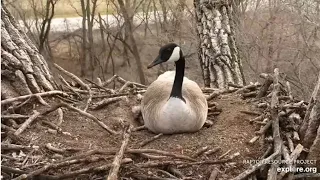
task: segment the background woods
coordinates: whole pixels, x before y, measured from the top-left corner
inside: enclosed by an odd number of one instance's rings
[[[102,1],[98,0],[62,1],[57,0],[43,1],[26,0],[22,1],[7,0],[3,2],[17,19],[31,40],[35,42],[41,53],[49,60],[57,63],[68,70],[83,77],[93,78],[98,76],[104,79],[114,74],[118,74],[131,80],[143,83],[150,82],[167,67],[161,66],[158,73],[153,70],[146,71],[146,65],[154,56],[159,46],[167,42],[174,41],[182,45],[187,56],[188,61],[187,65],[189,76],[207,86],[216,87],[226,87],[229,81],[235,84],[243,84],[245,78],[248,82],[256,81],[259,74],[263,72],[271,72],[275,67],[279,67],[293,86],[294,93],[303,98],[308,98],[311,93],[319,67],[319,10],[319,2],[313,1],[302,3],[295,1],[288,1],[284,2],[276,0],[264,1],[249,0],[239,1],[233,4],[226,1],[215,3],[211,1],[194,1],[189,0],[169,1],[145,0]],[[243,73],[241,69],[243,65]]]

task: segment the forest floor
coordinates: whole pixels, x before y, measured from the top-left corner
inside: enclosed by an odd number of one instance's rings
[[[219,170],[218,179],[231,179],[245,170],[251,165],[242,161],[247,160],[256,160],[260,158],[265,150],[260,148],[259,141],[254,144],[247,143],[253,136],[258,127],[249,123],[250,119],[257,117],[241,112],[244,111],[259,111],[250,102],[242,99],[239,95],[233,93],[220,96],[210,101],[217,103],[216,109],[221,109],[221,114],[207,117],[214,123],[211,126],[203,127],[199,132],[193,133],[170,135],[163,135],[142,147],[141,143],[151,138],[156,135],[145,129],[132,132],[129,141],[127,148],[134,149],[140,149],[138,148],[161,150],[194,158],[196,162],[204,162],[200,164],[181,166],[172,165],[186,177],[190,179],[208,179],[215,168]],[[28,152],[23,150],[14,152],[17,154],[15,158],[26,159],[23,170],[29,172],[42,167],[46,164],[56,163],[65,158],[78,155],[92,150],[111,151],[118,151],[122,143],[122,134],[113,135],[109,133],[93,121],[76,112],[64,108],[63,119],[60,133],[55,131],[41,122],[45,120],[56,124],[58,113],[54,112],[43,117],[39,117],[36,123],[22,134],[24,145],[33,146],[40,146],[39,150]],[[121,100],[111,104],[99,110],[89,110],[88,112],[98,118],[112,129],[116,131],[121,132],[126,121],[136,127],[141,125],[134,117],[131,108],[141,103],[135,95],[125,100]],[[129,179],[136,177],[135,179],[144,179],[150,177],[171,178],[163,171],[168,171],[168,165],[157,165],[153,167],[139,168],[141,164],[146,164],[154,162],[158,162],[173,161],[172,157],[164,156],[160,156],[159,160],[135,154],[129,154],[125,153],[124,158],[131,158],[132,162],[122,165],[119,175],[120,179]],[[109,155],[95,163],[86,162],[58,168],[53,168],[46,173],[47,175],[68,174],[68,172],[107,164],[112,162],[114,155]],[[100,179],[107,174],[98,174],[96,172],[88,174],[73,176],[69,179]],[[197,152],[206,147],[210,150],[215,149],[215,153],[208,155],[203,153],[196,157]],[[17,162],[9,159],[1,163],[4,165],[12,167],[17,166]],[[23,111],[30,112],[35,108],[40,111],[48,107],[42,106],[31,106]],[[64,151],[61,152],[47,148],[48,144],[53,147]],[[51,105],[57,100],[46,99]],[[204,163],[217,160],[217,163]],[[97,103],[97,99],[93,99],[93,104]],[[222,162],[229,157],[230,161]],[[13,151],[8,151],[11,156]],[[221,164],[218,160],[222,160]]]

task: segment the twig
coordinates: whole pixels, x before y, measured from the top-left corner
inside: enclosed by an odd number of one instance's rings
[[[286,81],[287,90],[288,94],[290,100],[293,101],[293,97],[290,84],[289,81]]]
[[[17,174],[28,174],[26,173],[28,172],[24,171],[14,168],[2,165],[1,164],[1,169],[3,172]],[[54,176],[46,175],[39,175],[37,176],[41,179],[45,179],[50,180],[55,179]]]
[[[91,157],[89,158],[81,159],[77,159],[63,162],[59,163],[54,163],[46,165],[41,168],[31,172],[27,174],[23,174],[13,179],[14,180],[30,179],[31,178],[38,175],[43,173],[49,170],[50,170],[62,167],[67,166],[74,164],[85,162],[96,162],[101,160],[105,158],[101,157]],[[60,175],[58,179],[61,179],[66,178],[66,174],[65,174],[61,176]],[[108,169],[110,167],[109,163],[108,165]],[[70,174],[69,175],[69,177],[72,177]]]
[[[273,132],[274,148],[274,152],[281,152],[282,148],[282,141],[280,135],[280,133],[279,120],[277,107],[279,103],[278,98],[278,94],[280,86],[279,83],[279,70],[277,67],[274,71],[274,81],[273,79],[274,84],[274,88],[272,93],[271,104],[271,108],[272,126]],[[272,163],[268,173],[268,180],[275,180],[277,177],[277,169],[279,166],[279,164],[277,163]],[[280,157],[276,157],[276,160],[280,161],[281,157],[279,156]]]
[[[160,138],[160,137],[164,134],[160,133],[156,135],[151,138],[141,142],[139,145],[141,147],[142,147],[155,140]]]
[[[80,84],[82,88],[87,89],[89,93],[89,96],[87,100],[86,105],[83,111],[85,112],[87,110],[90,103],[92,99],[92,92],[89,86],[86,84],[79,78],[75,75],[67,71],[58,65],[54,63],[54,65],[57,69],[61,71],[67,75],[72,79]]]
[[[257,135],[261,135],[266,133],[267,130],[271,127],[272,123],[272,121],[268,121],[267,124],[266,124],[262,127],[261,127],[259,131],[256,132]]]
[[[60,133],[62,133],[62,129],[60,128],[56,125],[51,122],[50,122],[46,120],[42,120],[41,123],[46,125],[49,126],[55,130]]]
[[[286,133],[285,135],[288,142],[288,144],[290,152],[293,152],[294,148],[294,145],[292,139],[291,141],[291,137],[289,133]]]
[[[116,155],[112,164],[112,168],[109,172],[109,174],[107,180],[117,180],[118,178],[118,174],[120,167],[121,161],[123,157],[125,150],[128,144],[131,132],[131,126],[129,126],[124,132],[122,144],[119,151]]]
[[[39,93],[26,95],[13,98],[6,99],[1,101],[1,105],[3,105],[1,106],[9,104],[15,101],[19,101],[24,100],[31,97],[42,96],[60,95],[64,96],[68,96],[67,94],[61,91],[53,90],[55,91],[51,91]]]
[[[107,86],[108,85],[115,80],[118,76],[119,75],[115,75],[113,76],[105,82],[101,84],[103,85],[101,86]]]
[[[300,173],[302,174],[298,174],[294,175],[294,179],[302,179],[309,178],[307,179],[312,178],[320,178],[320,173]]]
[[[221,159],[227,155],[232,151],[230,150],[229,150],[223,154],[222,155],[217,158],[220,159]]]
[[[241,85],[230,83],[228,83],[228,86],[236,88],[240,89],[238,88],[243,88],[243,86]]]
[[[58,113],[57,126],[60,126],[62,124],[63,120],[63,112],[61,108],[58,108],[57,111]]]
[[[234,178],[231,180],[242,180],[244,179],[251,174],[265,165],[276,157],[279,156],[280,152],[281,151],[278,151],[274,153],[267,158],[264,159],[260,161],[256,164],[252,166],[246,170],[245,171]]]
[[[132,129],[132,132],[138,131],[146,129],[145,125],[141,125],[143,126],[139,126]]]
[[[256,97],[256,98],[260,98],[264,97],[267,93],[268,90],[270,86],[273,82],[273,80],[271,76],[267,76],[264,83],[263,84],[258,93]]]
[[[2,124],[1,125],[1,129],[13,132],[17,131],[15,129],[9,126]]]
[[[153,161],[149,161],[145,163],[139,163],[135,164],[137,167],[142,168],[148,168],[161,166],[176,165],[181,168],[190,166],[194,165],[211,164],[221,164],[232,161],[230,160],[232,159],[223,159],[219,160],[212,160],[202,161],[192,162],[174,161],[159,161],[155,162]]]
[[[208,146],[205,146],[199,149],[198,150],[198,151],[190,157],[195,158],[199,156],[204,153],[204,152],[208,150]]]
[[[149,176],[142,174],[141,174],[134,173],[130,175],[136,179],[143,180],[178,180],[176,179],[171,178],[167,178],[157,177]]]
[[[18,114],[11,114],[7,115],[1,115],[1,119],[28,119],[30,116]]]
[[[214,92],[210,94],[210,95],[206,97],[207,101],[209,101],[215,98],[216,97],[217,97],[222,93],[218,91],[214,91]]]
[[[251,92],[243,93],[241,94],[242,98],[247,99],[245,98],[254,97],[257,95],[257,91],[253,91]]]
[[[98,88],[102,89],[107,92],[112,94],[116,92],[112,89],[109,89],[99,85],[96,83],[86,78],[84,79],[89,82]]]
[[[31,150],[34,148],[27,146],[12,144],[7,144],[1,143],[1,150]]]
[[[171,173],[179,178],[182,178],[183,180],[184,176],[183,173],[174,167],[172,166],[168,166],[167,171]]]
[[[258,82],[257,84],[251,84],[243,87],[237,90],[235,93],[239,94],[244,92],[248,90],[251,90],[249,91],[254,90],[259,86]]]
[[[254,136],[249,142],[249,144],[253,144],[261,137],[258,135]]]
[[[209,179],[210,180],[215,180],[217,178],[219,171],[217,168],[214,168],[211,173]]]
[[[97,110],[102,108],[112,103],[122,100],[126,99],[128,97],[122,96],[118,97],[116,97],[105,99],[101,101],[96,103],[96,106],[91,109],[96,110]]]
[[[33,122],[40,114],[38,111],[34,110],[33,112],[35,113],[27,119],[14,134],[14,135],[18,136],[19,135]]]
[[[170,178],[177,179],[179,179],[170,173],[166,171],[159,169],[156,171],[159,172],[170,177]]]
[[[126,153],[132,153],[136,154],[141,153],[152,153],[157,154],[164,155],[177,158],[180,159],[188,160],[191,161],[195,161],[194,159],[188,156],[176,154],[169,152],[160,150],[152,149],[128,149],[127,148]]]
[[[83,149],[72,148],[62,149],[57,148],[51,145],[51,143],[47,143],[45,146],[47,149],[57,153],[62,154],[68,152],[77,152],[83,150]]]
[[[111,128],[106,125],[96,117],[88,113],[77,108],[65,103],[61,103],[63,106],[69,108],[69,109],[77,112],[91,119],[99,125],[104,129],[108,131],[111,134],[117,134],[117,132],[113,131]]]
[[[219,151],[220,150],[222,149],[220,147],[216,147],[212,149],[205,152],[203,153],[206,155],[210,155],[215,153]]]

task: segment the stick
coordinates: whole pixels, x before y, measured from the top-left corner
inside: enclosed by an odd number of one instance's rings
[[[118,75],[115,75],[113,76],[105,82],[101,85],[103,86],[107,86],[108,85],[118,77]]]
[[[288,144],[290,152],[293,152],[294,150],[294,145],[292,139],[291,141],[291,137],[289,133],[286,133],[285,135],[288,142]]]
[[[255,97],[257,95],[257,91],[251,91],[253,92],[243,93],[242,92],[241,97],[245,99],[251,97]]]
[[[63,120],[63,112],[61,108],[58,108],[57,111],[58,113],[57,126],[60,126],[62,124]]]
[[[211,173],[209,179],[210,180],[215,180],[217,178],[219,171],[217,168],[214,168]]]
[[[105,158],[102,157],[90,157],[92,158],[78,159],[67,161],[60,163],[54,163],[46,165],[41,168],[31,172],[27,174],[23,174],[13,179],[14,180],[31,179],[31,178],[40,174],[42,174],[47,171],[50,170],[67,166],[74,164],[85,162],[96,162],[101,160]],[[107,166],[110,167],[110,165]],[[58,178],[61,179],[63,178]]]
[[[91,109],[96,110],[97,110],[102,108],[110,104],[118,101],[123,100],[127,98],[126,96],[119,96],[121,97],[117,97],[101,100],[103,101],[97,102],[96,106]]]
[[[14,135],[18,136],[19,135],[26,129],[27,129],[27,128],[40,114],[38,111],[34,110],[33,112],[35,113],[27,119],[14,134]]]
[[[151,138],[141,142],[140,145],[140,147],[142,147],[155,140],[160,138],[160,137],[164,134],[160,133],[156,135]]]
[[[168,166],[167,171],[171,173],[179,178],[183,179],[184,177],[183,173],[177,169],[172,166]]]
[[[46,148],[54,152],[61,154],[68,152],[77,152],[82,150],[84,149],[75,148],[61,149],[57,148],[52,146],[51,143],[47,143],[45,146]]]
[[[232,159],[223,159],[219,160],[212,160],[202,161],[192,162],[174,161],[159,161],[155,162],[153,161],[149,161],[145,163],[139,163],[135,164],[137,167],[142,168],[148,168],[162,166],[174,165],[178,165],[181,169],[182,168],[194,165],[211,164],[221,164],[232,161],[230,160]]]
[[[256,97],[256,98],[260,98],[264,97],[267,93],[268,90],[270,86],[273,82],[273,80],[271,76],[267,76],[264,83],[263,84],[258,93]]]
[[[245,92],[247,90],[254,90],[260,85],[258,84],[252,84],[245,86],[237,90],[235,93],[239,94]]]
[[[113,131],[111,128],[106,125],[96,117],[88,113],[77,108],[65,103],[61,103],[63,106],[69,108],[69,109],[77,112],[91,119],[99,125],[104,129],[108,131],[111,134],[117,134],[117,132]]]
[[[28,172],[24,171],[14,168],[2,165],[1,164],[1,169],[3,172],[17,174],[28,174],[26,173]],[[54,176],[46,175],[38,175],[39,179],[46,179],[48,180],[55,179]]]
[[[318,178],[316,179],[320,178],[320,173],[300,173],[302,174],[298,174],[294,175],[294,179],[298,179],[313,178]]]
[[[121,161],[123,157],[125,150],[128,144],[131,132],[131,126],[129,126],[124,132],[122,145],[121,146],[119,151],[116,155],[112,164],[112,168],[109,172],[109,174],[107,180],[117,180],[118,178],[118,174],[120,167]]]
[[[102,86],[101,86],[94,82],[86,78],[85,79],[85,80],[94,85],[98,88],[102,89],[107,92],[112,94],[116,92],[112,89],[108,89]]]
[[[220,147],[216,147],[212,149],[205,152],[203,153],[206,155],[210,155],[215,153],[219,151],[220,150],[222,149]]]
[[[7,144],[1,143],[1,150],[28,150],[30,151],[34,148],[30,147],[21,145],[11,144]]]
[[[256,132],[257,135],[261,135],[266,133],[267,130],[271,127],[272,123],[272,121],[268,121],[267,124],[260,128],[260,130]]]
[[[203,146],[205,147],[200,148],[196,153],[191,156],[193,158],[195,158],[199,156],[204,153],[204,152],[208,150],[208,146]]]
[[[83,111],[85,112],[87,110],[90,103],[92,99],[92,92],[89,86],[86,84],[79,78],[75,75],[67,71],[55,63],[54,64],[54,65],[57,69],[61,71],[67,75],[72,79],[80,84],[82,88],[87,89],[89,93],[89,95],[88,99],[86,103],[86,105]]]
[[[1,129],[13,132],[17,131],[15,129],[9,126],[2,124],[1,125]]]
[[[221,159],[227,155],[232,151],[230,150],[227,151],[227,152],[218,157],[218,159]]]
[[[273,121],[272,122],[273,135],[274,145],[274,152],[281,152],[282,142],[280,135],[280,133],[279,120],[277,107],[279,103],[278,98],[278,94],[280,86],[279,83],[279,70],[277,67],[274,71],[274,81],[273,79],[274,84],[274,88],[272,93],[271,104],[271,116]],[[277,163],[272,163],[268,173],[268,180],[276,180],[277,176],[277,169],[279,166],[279,164]],[[280,161],[281,157],[279,156],[275,158],[277,159],[276,160]]]
[[[293,101],[293,97],[291,87],[289,81],[286,81],[286,83],[288,94],[290,100]]]
[[[222,93],[215,91],[212,93],[208,96],[207,95],[207,99],[206,97],[207,101],[209,101],[215,98],[216,97],[217,97]]]
[[[132,132],[138,131],[146,129],[145,125],[141,125],[143,126],[139,126],[132,129]]]
[[[18,114],[11,114],[7,115],[1,115],[1,119],[28,119],[30,116]]]
[[[152,149],[128,149],[127,148],[126,153],[132,153],[136,154],[145,153],[151,153],[164,155],[174,157],[180,159],[182,159],[192,161],[197,161],[192,158],[188,156],[176,154],[169,152],[160,150]]]
[[[280,151],[278,151],[274,153],[267,158],[264,159],[260,161],[256,164],[252,166],[246,170],[245,171],[234,178],[231,180],[242,180],[244,179],[251,174],[262,167],[266,165],[266,163],[270,162],[272,160],[276,157],[279,156]]]
[[[15,101],[19,101],[24,100],[28,98],[40,96],[46,96],[57,95],[68,96],[67,94],[61,91],[53,90],[55,91],[51,91],[39,93],[26,95],[12,98],[6,99],[1,101],[1,105],[3,105],[1,106],[9,104]]]

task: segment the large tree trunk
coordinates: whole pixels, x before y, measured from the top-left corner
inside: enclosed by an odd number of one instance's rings
[[[21,95],[25,95],[33,93],[38,93],[44,91],[48,91],[56,89],[56,85],[47,63],[32,42],[28,37],[17,24],[17,23],[5,7],[1,6],[1,59],[2,57],[1,63],[2,67],[1,78],[1,93],[2,99],[5,99]]]
[[[200,0],[202,1],[195,0],[194,3],[196,13],[197,31],[200,40],[198,54],[203,73],[204,83],[206,87],[227,88],[228,84],[229,83],[241,85],[245,84],[242,69],[242,65],[239,56],[234,36],[234,26],[232,20],[232,8],[228,1],[218,0],[220,1]]]

